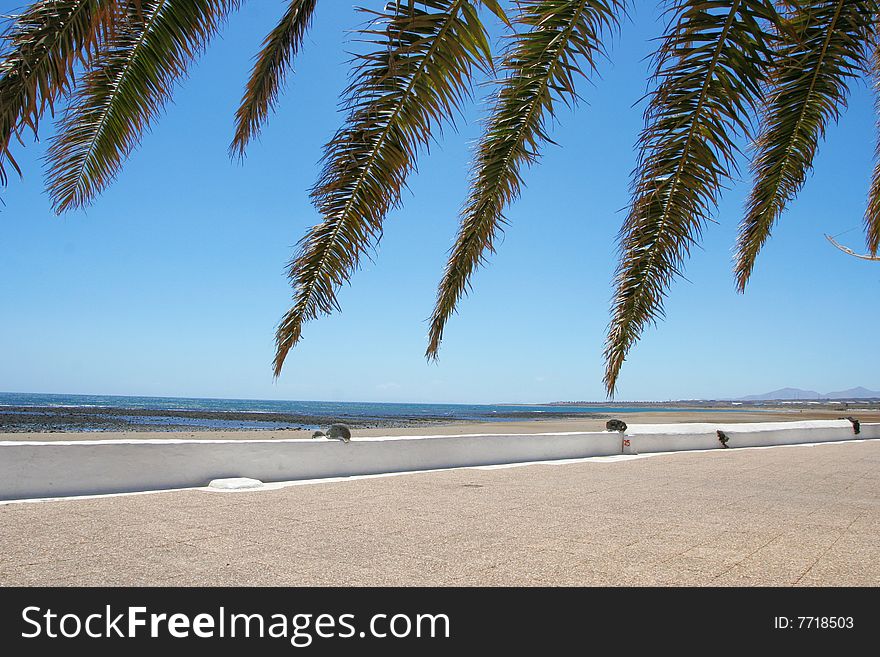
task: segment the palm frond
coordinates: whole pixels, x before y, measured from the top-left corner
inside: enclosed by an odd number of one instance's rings
[[[102,40],[124,1],[110,0],[38,0],[18,15],[11,17],[9,28],[3,36],[4,45],[2,61],[0,65],[0,184],[6,184],[7,178],[4,163],[8,162],[17,172],[21,173],[9,150],[14,136],[20,138],[23,128],[30,128],[36,136],[40,119],[48,108],[51,113],[58,98],[69,91],[73,82],[75,63],[87,61]]]
[[[498,0],[480,0],[478,1],[501,20],[509,27],[514,27],[508,17],[507,13]],[[518,4],[523,0],[516,0]]]
[[[318,0],[291,0],[285,13],[276,27],[267,35],[257,56],[240,105],[236,113],[236,131],[229,151],[239,157],[244,156],[247,145],[257,134],[276,103],[289,69],[302,44],[305,35],[310,26],[316,5]]]
[[[738,291],[743,291],[752,273],[757,256],[786,206],[800,191],[811,168],[816,150],[828,124],[837,120],[848,96],[848,80],[858,75],[863,64],[866,39],[877,14],[877,3],[851,0],[811,0],[798,3],[787,21],[792,33],[779,47],[773,75],[768,86],[766,106],[751,166],[754,181],[738,236],[735,270]]]
[[[126,19],[114,32],[107,44],[100,49],[73,95],[47,152],[47,187],[56,213],[86,205],[113,180],[123,163],[170,97],[177,80],[184,76],[191,61],[199,55],[230,12],[239,5],[241,0],[139,0],[137,6],[128,7]]]
[[[880,246],[880,39],[875,36],[871,56],[871,73],[875,98],[875,112],[877,116],[877,131],[875,153],[875,165],[873,170],[864,222],[865,220],[866,241],[870,254],[876,257]]]
[[[380,239],[385,214],[398,204],[408,175],[414,170],[419,150],[429,145],[432,134],[452,119],[470,93],[470,82],[474,67],[487,67],[490,60],[489,41],[473,0],[420,0],[416,2],[389,3],[383,12],[368,12],[375,20],[359,34],[374,50],[357,56],[352,82],[345,94],[348,115],[345,124],[326,146],[322,173],[312,192],[312,200],[324,219],[300,240],[298,252],[288,267],[294,291],[292,307],[282,320],[276,333],[275,375],[279,375],[288,351],[300,340],[303,323],[338,308],[337,291],[358,266],[361,257]]]
[[[494,241],[504,222],[503,210],[519,196],[522,184],[521,168],[536,163],[543,145],[550,141],[546,122],[554,113],[554,102],[573,104],[577,101],[576,77],[587,76],[595,69],[597,56],[603,52],[603,36],[618,25],[618,14],[623,11],[623,2],[595,0],[525,0],[519,4],[515,22],[527,30],[512,38],[500,69],[507,74],[496,93],[492,112],[476,152],[469,197],[462,211],[461,225],[447,263],[430,323],[427,357],[436,358],[446,325],[461,297],[469,292],[471,275],[485,260],[487,252],[494,253]]]
[[[759,0],[684,0],[674,3],[672,21],[658,53],[656,68],[657,87],[651,94],[645,116],[646,125],[640,136],[638,165],[634,173],[633,200],[619,237],[620,259],[616,273],[612,314],[605,346],[606,369],[604,381],[608,395],[613,397],[622,363],[647,324],[662,317],[665,295],[714,208],[722,185],[735,165],[736,136],[749,133],[749,119],[760,98],[772,34],[770,27],[778,18],[772,3]]]

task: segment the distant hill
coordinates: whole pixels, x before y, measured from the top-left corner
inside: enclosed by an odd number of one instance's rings
[[[823,398],[823,395],[815,391],[792,388],[785,388],[762,394],[751,395],[740,398],[743,401],[757,401],[780,400],[814,400]]]
[[[848,390],[832,392],[823,394],[816,391],[793,388],[785,388],[762,394],[746,396],[739,399],[741,401],[764,401],[779,400],[783,401],[810,400],[835,400],[880,398],[880,391],[873,391],[860,386]]]
[[[880,398],[880,391],[875,391],[867,389],[863,387],[855,387],[847,390],[827,393],[826,397],[833,400],[848,399],[857,399]]]

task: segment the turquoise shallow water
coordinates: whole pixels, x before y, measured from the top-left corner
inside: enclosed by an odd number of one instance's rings
[[[421,419],[433,421],[507,421],[519,419],[538,419],[542,416],[592,414],[623,414],[643,410],[646,406],[606,405],[569,406],[458,404],[439,404],[217,399],[161,397],[104,396],[20,393],[0,393],[0,415],[14,413],[43,415],[100,409],[113,413],[114,418],[135,420],[125,411],[137,411],[136,422],[145,425],[224,429],[274,429],[291,424],[277,417],[262,422],[258,414],[299,416],[312,418],[312,422],[298,422],[304,429],[322,425],[324,420],[331,421],[341,419],[369,421],[417,421]],[[656,411],[676,410],[675,406],[663,407],[653,404],[650,409]],[[81,429],[101,429],[97,423],[93,428],[86,424]],[[155,411],[161,415],[151,415],[144,411]],[[245,412],[249,417],[236,417]]]

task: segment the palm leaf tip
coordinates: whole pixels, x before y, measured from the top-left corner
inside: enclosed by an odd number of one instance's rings
[[[655,87],[644,115],[646,124],[639,141],[639,165],[634,173],[633,198],[619,238],[620,258],[616,274],[612,314],[605,345],[605,385],[608,396],[613,396],[626,355],[639,339],[645,327],[663,316],[663,304],[669,287],[676,278],[716,206],[721,187],[735,168],[736,138],[750,135],[749,118],[759,105],[778,18],[772,3],[761,0],[676,1],[674,15],[656,58]]]
[[[785,209],[801,190],[810,171],[816,151],[828,125],[836,121],[846,104],[849,80],[858,75],[864,66],[865,43],[876,19],[876,1],[813,0],[796,4],[787,21],[789,30],[781,33],[782,41],[777,51],[774,73],[766,91],[767,99],[751,165],[754,182],[746,206],[745,216],[740,226],[735,259],[736,289],[743,292],[753,272],[757,257]]]
[[[276,332],[276,354],[273,363],[273,373],[276,380],[280,375],[287,355],[292,348],[296,345],[300,338],[300,332],[299,327],[290,325],[293,318],[292,313],[288,313],[279,325]]]
[[[624,2],[536,0],[519,4],[514,21],[525,29],[511,38],[500,68],[505,75],[494,97],[493,106],[485,131],[477,147],[472,168],[470,194],[461,214],[460,228],[439,285],[434,309],[431,317],[426,358],[436,361],[446,324],[469,289],[472,275],[486,261],[486,254],[494,252],[494,243],[504,223],[503,210],[520,195],[523,182],[520,170],[535,163],[543,146],[551,141],[546,124],[547,118],[553,116],[555,103],[576,104],[578,96],[574,81],[580,76],[587,77],[594,68],[606,32],[616,27]]]
[[[628,351],[631,345],[631,341],[617,339],[616,336],[611,335],[606,343],[610,346],[613,345],[623,345],[619,347],[606,348],[605,354],[606,368],[603,378],[603,382],[606,392],[606,396],[610,399],[614,399],[616,392],[618,378]]]
[[[236,128],[233,140],[230,146],[230,155],[243,159],[248,143],[257,136],[262,126],[275,106],[293,62],[301,47],[305,36],[312,22],[317,0],[291,0],[279,23],[264,39],[261,50],[257,55],[240,104],[235,117]]]
[[[357,56],[351,83],[344,96],[345,122],[325,148],[322,173],[312,192],[312,201],[324,219],[305,235],[288,273],[293,289],[293,304],[279,330],[275,368],[277,373],[291,347],[300,339],[303,323],[338,309],[337,291],[381,238],[383,221],[388,211],[397,206],[408,176],[415,168],[418,154],[429,145],[433,134],[452,121],[470,95],[473,68],[488,69],[490,60],[488,36],[471,0],[422,0],[414,3],[389,3],[383,11],[369,12],[374,19],[360,34],[373,51]]]

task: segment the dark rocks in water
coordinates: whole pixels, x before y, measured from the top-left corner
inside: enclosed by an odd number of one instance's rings
[[[848,416],[844,418],[837,418],[840,419],[845,419],[851,422],[853,426],[854,434],[860,434],[860,422],[858,419]]]
[[[345,442],[349,442],[351,438],[351,431],[347,425],[340,423],[333,423],[330,427],[326,436],[331,439],[339,439]]]
[[[725,432],[721,430],[717,430],[716,433],[721,444],[723,448],[730,448],[727,444],[729,437],[725,433]]]
[[[624,421],[617,419],[611,419],[606,422],[606,430],[611,431],[627,431],[627,425]]]

